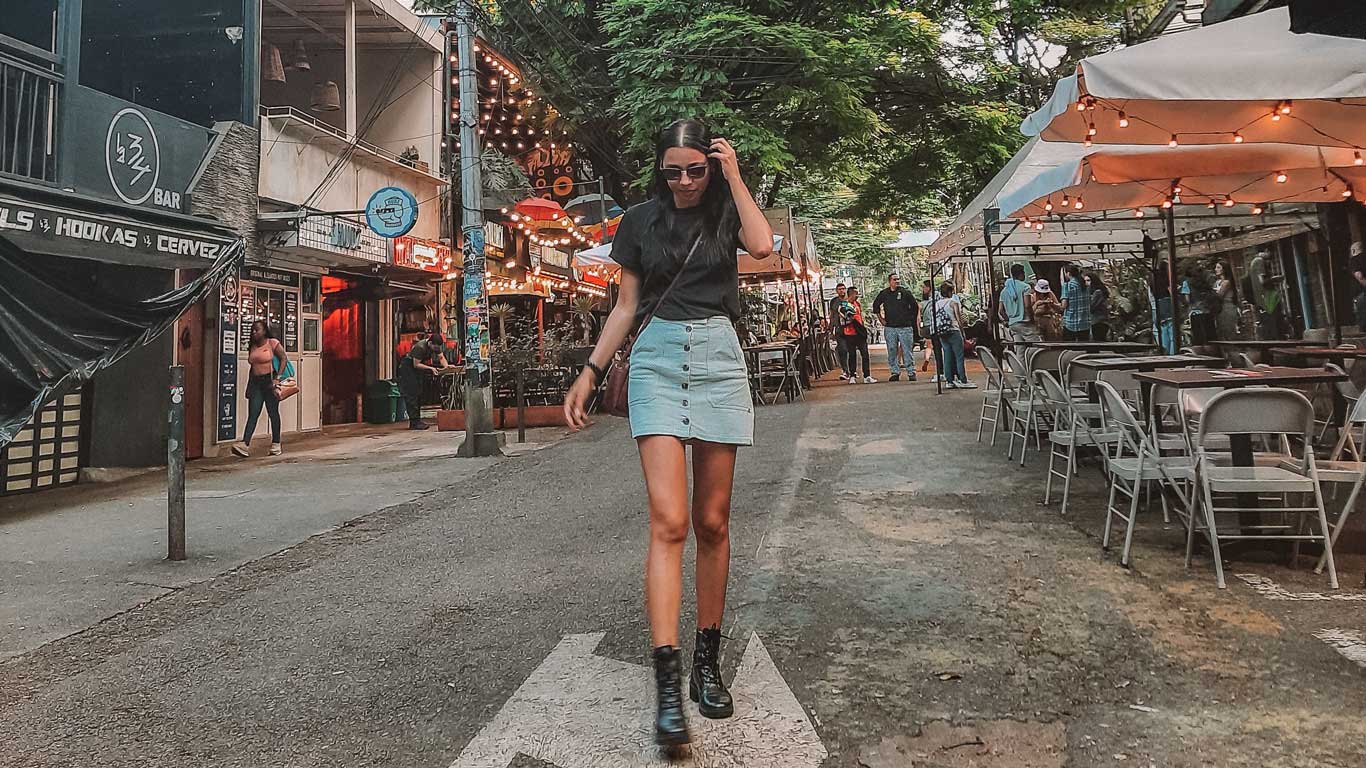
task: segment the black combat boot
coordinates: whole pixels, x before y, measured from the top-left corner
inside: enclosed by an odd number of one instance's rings
[[[727,718],[733,715],[733,700],[722,679],[719,664],[721,633],[719,628],[714,627],[703,630],[698,630],[690,678],[690,699],[698,704],[700,712],[703,716],[714,719]]]
[[[655,739],[657,744],[664,746],[674,746],[688,743],[690,739],[682,703],[680,650],[672,646],[660,646],[653,651],[657,693],[657,716],[655,724]]]

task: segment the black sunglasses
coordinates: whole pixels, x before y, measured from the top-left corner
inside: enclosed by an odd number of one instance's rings
[[[699,164],[686,167],[686,169],[682,168],[661,166],[660,171],[663,177],[668,181],[676,181],[680,180],[685,172],[691,180],[699,180],[705,177],[709,170],[709,164]]]

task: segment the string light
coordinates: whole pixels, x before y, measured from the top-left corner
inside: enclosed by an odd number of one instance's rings
[[[1283,171],[1278,171],[1275,178],[1276,182],[1282,184],[1288,182],[1288,175]]]
[[[1354,165],[1358,166],[1362,166],[1366,161],[1363,156],[1360,150],[1354,150]]]
[[[1126,113],[1123,111],[1119,111],[1118,126],[1121,128],[1128,128],[1130,123]]]
[[[1178,146],[1179,144],[1178,138],[1176,134],[1172,134],[1169,141],[1168,146],[1174,148]]]
[[[1254,204],[1250,212],[1254,215],[1261,215],[1264,211],[1263,205],[1259,204]]]
[[[1093,136],[1097,135],[1098,131],[1096,126],[1094,123],[1090,123],[1088,129],[1088,135]]]
[[[1342,198],[1352,198],[1354,195],[1354,191],[1352,186],[1349,183],[1344,190],[1342,194]]]
[[[1292,110],[1292,103],[1289,99],[1281,102],[1278,109],[1280,114],[1285,115],[1290,115]]]
[[[1077,210],[1083,209],[1083,198],[1079,195],[1076,199],[1073,207]]]
[[[1172,208],[1173,204],[1173,199],[1169,197],[1164,199],[1161,206],[1164,210]]]
[[[1235,203],[1234,199],[1230,197],[1224,201],[1224,207],[1229,208],[1235,207]]]
[[[1243,135],[1236,131],[1233,135],[1233,143],[1238,144],[1244,143],[1245,139]]]
[[[1134,211],[1134,216],[1137,218],[1145,218],[1145,212],[1140,208],[1135,208]]]
[[[1054,207],[1051,201],[1051,196],[1046,201],[1044,207],[1044,211],[1050,212],[1054,210]]]

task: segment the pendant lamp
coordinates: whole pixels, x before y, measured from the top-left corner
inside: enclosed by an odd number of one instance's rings
[[[340,107],[339,87],[335,81],[330,80],[315,85],[312,91],[310,102],[310,108],[315,111],[324,112],[338,111]]]
[[[300,71],[311,71],[311,66],[307,52],[302,39],[296,39],[292,46],[289,68]]]
[[[261,51],[260,63],[262,82],[275,83],[285,83],[286,79],[280,50],[273,44],[263,41]]]

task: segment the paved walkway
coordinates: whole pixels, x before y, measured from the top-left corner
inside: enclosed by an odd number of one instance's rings
[[[312,536],[381,509],[408,503],[422,494],[467,478],[490,465],[490,460],[451,462],[464,434],[408,431],[405,425],[338,427],[287,442],[285,455],[269,458],[260,444],[253,459],[227,458],[190,462],[187,477],[187,561],[166,561],[166,481],[164,468],[114,483],[92,483],[40,493],[0,499],[0,659],[27,651],[176,590],[287,548]],[[535,449],[561,437],[564,430],[530,430],[526,446],[510,442],[510,454]]]
[[[759,409],[756,447],[741,452],[732,523],[733,562],[724,665],[746,705],[732,722],[695,723],[700,742],[677,766],[812,768],[1147,766],[1359,766],[1366,751],[1366,661],[1353,643],[1366,629],[1362,557],[1343,558],[1344,590],[1327,596],[1323,578],[1276,563],[1235,562],[1229,590],[1217,591],[1208,562],[1181,569],[1182,533],[1150,514],[1138,534],[1132,570],[1100,552],[1101,485],[1093,468],[1083,474],[1075,508],[1067,518],[1040,503],[1043,477],[1037,457],[1024,470],[973,439],[980,392],[936,390],[924,381],[853,386],[824,383],[802,403]],[[465,476],[443,457],[425,467],[458,482],[192,585],[0,664],[0,761],[5,766],[392,766],[396,768],[627,768],[666,764],[644,744],[650,703],[639,572],[646,539],[642,484],[624,422],[607,418],[586,433]],[[374,477],[388,471],[369,462],[359,469]]]

